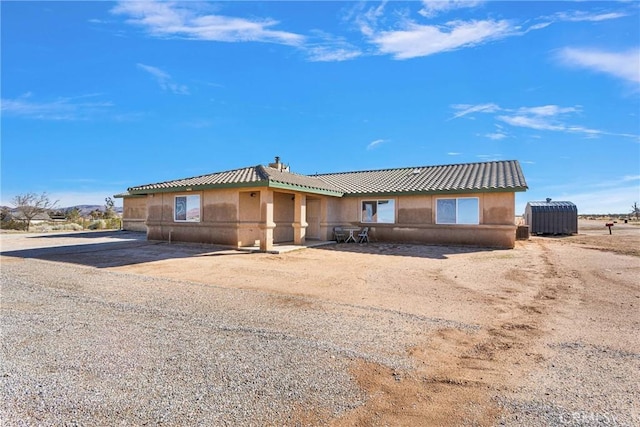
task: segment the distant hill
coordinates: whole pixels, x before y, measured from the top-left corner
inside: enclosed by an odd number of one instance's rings
[[[81,216],[89,216],[92,211],[98,210],[104,212],[106,211],[106,205],[75,205],[77,206],[63,207],[57,208],[53,211],[57,212],[59,211],[65,213],[72,210],[76,207],[79,211]],[[0,209],[6,209],[10,212],[14,212],[16,208],[7,206],[0,206]],[[123,211],[122,207],[115,207],[115,212],[121,215]]]
[[[56,209],[65,212],[72,210],[76,207],[79,211],[81,216],[87,216],[93,211],[98,210],[103,212],[107,210],[105,205],[77,205],[73,206]],[[122,207],[115,207],[116,213],[122,213],[123,210]]]

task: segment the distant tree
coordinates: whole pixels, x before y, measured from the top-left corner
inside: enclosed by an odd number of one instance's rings
[[[93,220],[101,219],[102,218],[104,214],[101,210],[97,209],[91,211],[90,214],[89,214]]]
[[[110,219],[116,217],[115,207],[115,203],[111,197],[107,197],[106,199],[105,197],[105,209],[106,207],[103,217],[106,219]]]
[[[633,206],[632,204],[632,209],[631,214],[635,216],[636,220],[638,220],[640,216],[640,206],[638,206],[638,202],[634,202]]]
[[[2,222],[9,220],[11,216],[10,217],[10,212],[8,208],[6,207],[2,207],[2,208],[0,211],[0,221],[4,221]]]
[[[15,196],[12,200],[12,204],[16,207],[16,211],[21,214],[26,222],[26,230],[29,231],[31,221],[38,215],[45,213],[55,208],[58,202],[58,201],[52,202],[47,194],[43,192],[42,194],[38,195],[34,193],[28,193]]]
[[[68,221],[76,223],[80,223],[79,222],[81,218],[80,210],[76,207],[73,208],[69,209],[68,209],[66,213],[66,217]]]

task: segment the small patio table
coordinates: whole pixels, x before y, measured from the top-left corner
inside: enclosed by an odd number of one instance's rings
[[[349,233],[348,237],[345,239],[345,243],[354,242],[355,244],[356,240],[356,237],[355,239],[354,233],[360,230],[360,227],[343,227],[341,228],[345,231],[348,231]]]

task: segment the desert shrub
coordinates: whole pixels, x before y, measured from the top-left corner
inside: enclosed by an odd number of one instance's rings
[[[66,230],[79,231],[83,230],[82,226],[78,224],[74,223],[69,223],[65,224],[58,224],[53,226],[51,230]]]
[[[115,229],[120,229],[120,218],[112,218],[110,219],[101,219],[92,221],[87,227],[88,229],[92,230]]]
[[[121,222],[120,218],[111,218],[106,220],[106,228],[111,229],[120,229],[121,227]]]
[[[10,230],[17,230],[26,231],[26,222],[22,221],[10,220],[6,221],[1,221],[0,224],[0,228]]]
[[[96,221],[92,221],[87,228],[91,230],[101,230],[106,228],[106,224],[104,220],[94,220]]]

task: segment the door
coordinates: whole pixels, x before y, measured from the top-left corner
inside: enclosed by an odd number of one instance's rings
[[[320,240],[320,200],[307,198],[306,205],[306,212],[307,216],[306,220],[308,224],[306,231],[306,238],[311,239]]]

